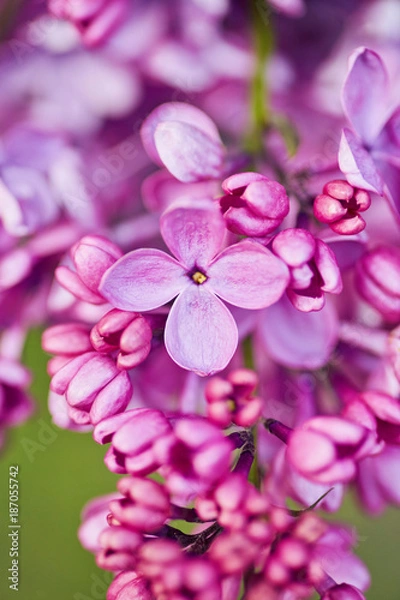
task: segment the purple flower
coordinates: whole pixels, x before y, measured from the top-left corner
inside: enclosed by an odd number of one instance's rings
[[[225,194],[219,201],[228,228],[235,233],[256,237],[264,236],[273,231],[279,226],[284,218],[289,212],[289,200],[284,187],[278,183],[260,174],[251,172],[232,175],[221,184]]]
[[[323,242],[314,237],[308,230],[297,228],[295,229],[287,229],[279,233],[273,240],[272,247],[275,254],[285,261],[290,270],[291,279],[287,292],[288,298],[297,309],[306,312],[321,310],[325,303],[324,292],[339,294],[342,290],[342,282],[339,268],[333,251]]]
[[[400,112],[398,107],[388,118],[388,75],[379,54],[361,46],[350,56],[350,69],[343,88],[342,105],[353,129],[345,128],[342,133],[339,151],[339,166],[351,185],[382,194],[386,183],[390,191],[389,199],[398,214],[398,194],[397,183],[399,175],[400,144],[399,129]]]
[[[221,251],[225,227],[222,217],[216,207],[208,203],[196,202],[190,206],[184,203],[173,206],[165,212],[161,219],[161,235],[176,259],[158,249],[140,249],[129,253],[118,261],[103,277],[99,292],[114,306],[122,310],[143,312],[157,308],[178,296],[169,313],[165,330],[165,344],[169,354],[177,364],[186,369],[193,370],[201,375],[209,375],[226,367],[233,355],[237,346],[238,336],[237,326],[230,312],[217,296],[235,306],[250,309],[256,309],[269,306],[278,300],[284,292],[289,279],[288,271],[284,263],[260,244],[251,240],[242,241]]]
[[[225,151],[215,124],[205,113],[198,108],[185,103],[171,102],[159,106],[151,112],[144,122],[141,129],[141,136],[144,147],[150,158],[160,166],[165,166],[172,175],[181,181],[187,183],[211,179],[219,179],[223,176]]]

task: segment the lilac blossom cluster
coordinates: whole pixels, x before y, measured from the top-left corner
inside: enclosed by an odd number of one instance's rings
[[[0,431],[29,417],[33,405],[26,391],[30,376],[20,359],[26,333],[34,326],[46,325],[41,344],[51,357],[49,408],[56,426],[81,432],[92,431],[95,442],[109,446],[104,460],[109,471],[122,475],[117,492],[91,501],[84,510],[78,538],[95,555],[98,566],[115,574],[106,600],[297,600],[318,594],[322,600],[362,600],[370,582],[367,568],[352,552],[357,540],[353,529],[325,520],[315,509],[337,512],[347,489],[353,486],[365,511],[379,515],[389,504],[400,506],[400,290],[400,107],[398,103],[399,31],[390,25],[398,4],[376,0],[356,3],[305,1],[173,0],[48,0],[47,6],[22,6],[15,22],[9,23],[0,58],[2,78],[0,168],[0,297],[2,334],[0,348]],[[378,12],[380,27],[370,28]]]

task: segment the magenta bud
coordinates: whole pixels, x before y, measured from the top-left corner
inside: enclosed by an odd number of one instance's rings
[[[235,233],[245,235],[258,237],[266,235],[277,228],[289,211],[289,200],[284,187],[277,182],[271,180],[261,174],[248,172],[231,176],[221,183],[226,195],[220,198],[220,206],[229,229]]]
[[[372,202],[369,193],[365,190],[355,188],[346,181],[338,180],[334,180],[327,183],[323,189],[323,194],[316,196],[313,208],[315,217],[320,221],[328,224],[334,232],[343,235],[353,235],[361,232],[366,226],[364,219],[361,218],[358,213],[367,210]]]
[[[121,250],[114,244],[105,238],[94,235],[90,235],[82,238],[72,249],[71,254],[78,274],[83,283],[92,291],[96,293],[98,292],[100,281],[105,271],[113,265],[122,255]]]
[[[133,569],[136,563],[136,555],[143,541],[142,535],[125,527],[119,526],[113,526],[106,529],[100,534],[99,539],[100,546],[103,550],[98,553],[96,557],[96,562],[100,568],[115,571],[121,571]]]
[[[104,315],[100,320],[93,328],[91,332],[90,337],[93,347],[99,352],[107,353],[118,350],[117,363],[118,367],[122,369],[130,369],[138,365],[146,359],[151,349],[152,329],[148,319],[139,313],[123,311],[117,309],[113,309]]]
[[[93,349],[89,335],[89,328],[85,325],[81,323],[68,323],[52,326],[45,330],[42,336],[42,346],[45,351],[54,354],[65,356],[73,356],[92,351]]]

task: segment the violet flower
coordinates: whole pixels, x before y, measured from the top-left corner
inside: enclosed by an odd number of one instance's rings
[[[238,333],[236,324],[231,314],[219,297],[233,305],[249,309],[268,307],[279,299],[285,290],[289,277],[286,265],[263,246],[252,240],[244,240],[221,251],[225,228],[222,216],[211,203],[197,202],[190,205],[183,203],[171,206],[162,216],[160,227],[164,240],[176,259],[158,249],[141,249],[130,252],[105,273],[100,286],[100,292],[113,306],[123,310],[145,312],[161,306],[177,296],[168,316],[165,329],[165,343],[168,353],[178,365],[202,375],[209,375],[224,368],[230,361],[237,347]]]
[[[211,179],[219,179],[223,176],[225,151],[216,126],[212,120],[202,111],[196,107],[185,103],[171,102],[159,106],[151,112],[144,122],[141,129],[141,136],[144,148],[152,160],[161,166],[165,166],[171,174],[179,180],[186,183]]]
[[[390,191],[389,200],[396,213],[398,213],[398,195],[397,182],[399,174],[400,144],[398,126],[400,113],[397,107],[389,117],[388,112],[388,78],[385,66],[378,53],[361,46],[350,56],[350,69],[343,88],[342,102],[344,110],[354,130],[343,128],[339,151],[339,166],[351,185],[382,194],[386,183]]]

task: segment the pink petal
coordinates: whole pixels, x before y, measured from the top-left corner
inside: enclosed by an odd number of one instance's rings
[[[338,339],[338,321],[335,309],[330,304],[326,304],[320,311],[307,313],[296,310],[284,296],[281,300],[263,312],[261,316],[260,329],[263,343],[270,357],[277,362],[285,366],[292,368],[316,369],[321,367],[327,362]]]
[[[210,202],[201,201],[193,202],[188,203],[182,202],[173,204],[162,216],[160,222],[160,228],[163,239],[173,254],[188,268],[196,267],[205,269],[220,249],[222,244],[225,228],[223,218],[215,205]]]
[[[180,366],[186,369],[194,371],[200,375],[210,375],[225,368],[231,359],[236,349],[238,341],[238,333],[236,324],[231,314],[222,302],[203,286],[194,284],[190,286],[178,297],[173,306],[168,317],[165,330],[165,342],[166,348],[172,359]]]
[[[218,179],[222,173],[224,150],[221,143],[215,141],[194,126],[184,123],[174,121],[161,124],[157,126],[154,136],[155,145],[162,163],[174,177],[183,182],[187,183],[210,179]]]
[[[250,240],[245,240],[228,248],[218,255],[207,271],[209,278],[209,287],[224,300],[236,306],[249,309],[257,309],[269,306],[278,300],[284,292],[289,281],[289,272],[284,262],[277,258],[267,249],[257,242]]]
[[[114,414],[122,412],[127,406],[132,396],[132,385],[129,376],[126,372],[121,372],[97,394],[96,398],[90,410],[90,418],[92,423],[95,424],[99,423],[102,419],[106,418]]]
[[[287,449],[287,455],[290,462],[302,473],[317,473],[335,462],[336,458],[335,447],[328,437],[322,434],[308,430],[296,430],[291,435]]]
[[[103,276],[100,286],[101,292],[114,307],[124,310],[137,311],[148,311],[163,305],[176,296],[190,281],[187,277],[183,268],[177,261],[162,251],[155,249],[138,249],[127,254],[115,263]]]
[[[186,103],[170,102],[161,105],[151,112],[144,122],[141,129],[141,136],[143,145],[150,158],[161,167],[163,163],[159,155],[154,141],[155,131],[159,124],[165,122],[176,121],[194,126],[216,142],[220,142],[218,130],[214,123],[204,112],[192,105]]]
[[[333,252],[325,243],[320,240],[317,240],[317,250],[314,258],[317,267],[324,282],[321,288],[324,291],[337,294],[341,292],[343,286],[340,271],[338,265],[337,265],[335,256]]]
[[[375,192],[382,195],[383,189],[383,184],[382,179],[376,168],[374,162],[369,153],[364,147],[360,139],[348,128],[344,128],[342,134],[340,142],[338,159],[340,169],[344,174],[351,185],[364,189]]]
[[[386,117],[385,110],[388,94],[388,76],[384,65],[379,55],[375,52],[363,47],[357,49],[350,58],[350,69],[343,88],[342,100],[345,113],[356,131],[366,144],[371,144],[378,134]]]

